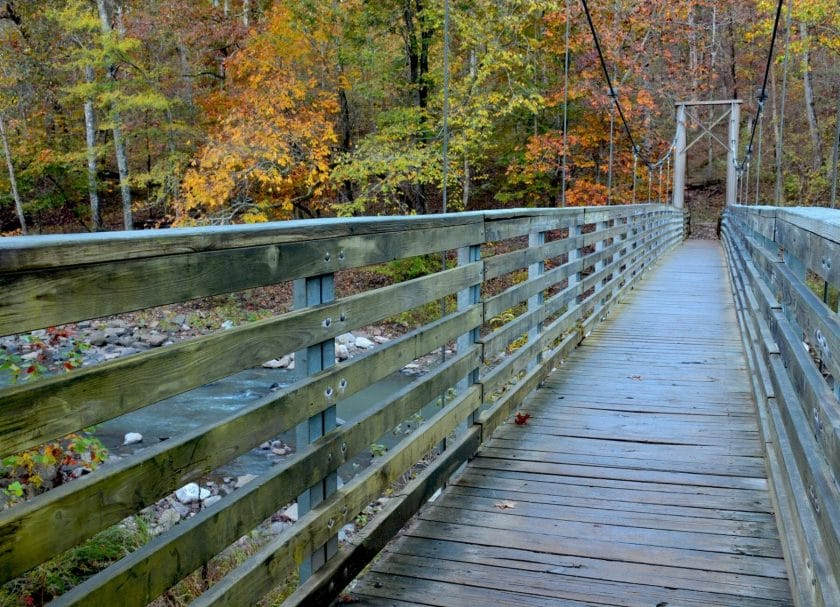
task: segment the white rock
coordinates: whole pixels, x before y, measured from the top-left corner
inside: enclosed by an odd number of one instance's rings
[[[142,434],[134,432],[125,433],[123,445],[129,445],[142,442],[143,438]]]
[[[176,498],[183,504],[189,504],[200,500],[201,492],[201,488],[195,483],[190,483],[175,491]]]
[[[365,337],[360,336],[355,339],[354,345],[358,348],[362,349],[366,349],[371,348],[375,346],[374,342]]]
[[[256,476],[252,474],[246,474],[238,477],[235,484],[235,489],[239,489],[243,487],[250,482],[256,478]]]
[[[340,361],[347,360],[350,356],[348,347],[344,344],[339,344],[336,348],[335,352],[336,354],[336,358]]]
[[[391,340],[387,337],[379,335],[375,336],[374,336],[373,340],[377,343],[379,344],[383,344],[388,342]]]
[[[208,499],[212,496],[211,491],[205,488],[200,488],[199,493],[199,499],[203,501]]]
[[[286,355],[278,359],[274,359],[264,362],[262,365],[263,368],[280,369],[284,368],[288,368],[292,361],[291,356]]]
[[[209,507],[218,502],[222,499],[222,496],[218,495],[214,495],[216,496],[211,496],[203,500],[203,505],[205,508]]]
[[[221,324],[221,328],[226,330],[234,327],[234,322],[230,320],[226,320]]]
[[[355,342],[356,336],[349,332],[340,335],[336,338],[338,343],[343,345],[352,344]]]
[[[283,511],[283,514],[285,518],[292,522],[296,522],[298,519],[298,505],[295,503],[290,506]]]

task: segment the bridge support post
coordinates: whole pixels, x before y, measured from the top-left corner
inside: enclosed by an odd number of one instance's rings
[[[539,247],[545,244],[546,231],[530,231],[528,238],[528,248],[534,248]],[[528,276],[529,280],[535,279],[544,273],[545,264],[542,260],[530,265],[528,269]],[[543,305],[544,297],[543,292],[541,291],[528,299],[528,311],[531,312],[536,310]],[[543,329],[543,323],[541,322],[528,331],[528,342],[538,339]],[[537,366],[543,360],[541,351],[528,365],[528,371]]]
[[[457,294],[457,310],[462,311],[480,302],[480,282],[461,290]],[[479,244],[474,246],[462,247],[457,250],[457,263],[461,266],[480,261],[481,256]],[[456,341],[456,352],[463,353],[479,341],[481,330],[477,327],[458,337]],[[456,387],[457,393],[462,393],[467,390],[470,385],[478,382],[478,367],[466,377],[457,383]],[[468,422],[464,421],[458,428],[459,434],[468,427]]]
[[[686,167],[686,106],[682,104],[677,105],[676,128],[676,139],[674,163],[673,188],[672,199],[675,207],[680,209],[684,208],[684,198]]]
[[[737,171],[739,136],[740,110],[740,102],[733,101],[730,108],[729,117],[728,139],[727,162],[727,174],[726,205],[732,205],[737,204],[737,193],[738,180]]]
[[[334,301],[334,273],[294,281],[293,301],[296,309]],[[296,353],[296,367],[301,369],[306,375],[312,375],[335,364],[335,340],[331,339],[309,347],[303,351]],[[296,444],[298,451],[336,427],[336,407],[334,403],[321,413],[298,425],[296,429]],[[298,497],[298,516],[301,517],[337,490],[337,473],[333,472]],[[303,582],[322,566],[338,549],[338,538],[336,534],[327,543],[313,551],[300,567],[300,578]]]

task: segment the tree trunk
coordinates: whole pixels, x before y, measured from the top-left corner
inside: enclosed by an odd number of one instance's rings
[[[736,66],[736,35],[734,25],[736,21],[735,8],[733,4],[730,11],[730,19],[728,27],[729,31],[730,53],[730,63],[729,68],[731,80],[732,99],[738,99],[738,92]]]
[[[243,26],[248,29],[250,22],[250,0],[243,0],[243,11],[242,16]]]
[[[5,127],[5,117],[0,112],[0,139],[2,139],[2,143],[8,170],[12,196],[14,201],[16,210],[20,224],[22,234],[26,235],[28,233],[21,199],[17,187],[15,172],[12,160],[11,152]]]
[[[95,147],[96,143],[95,138],[96,132],[93,102],[92,98],[86,98],[84,102],[85,131],[86,135],[87,169],[88,186],[91,210],[92,231],[102,231],[100,204],[98,193],[97,176],[97,163]],[[91,65],[87,65],[84,70],[86,82],[91,85],[94,81],[94,70]]]
[[[822,165],[823,159],[822,143],[821,141],[815,107],[813,86],[811,75],[809,41],[807,26],[805,22],[800,22],[800,30],[804,44],[803,61],[803,79],[806,113],[810,135],[812,143],[812,167],[814,171],[819,171]]]
[[[111,120],[113,124],[112,128],[114,140],[116,158],[119,175],[123,210],[123,222],[125,230],[133,230],[133,220],[127,156],[121,121],[119,113],[112,107],[110,113]],[[105,0],[97,0],[97,6],[100,18],[102,34],[108,36],[112,30]],[[115,80],[115,66],[108,66],[108,79]]]
[[[786,103],[789,51],[789,46],[792,23],[791,18],[791,3],[787,2],[786,19],[785,50],[783,64],[782,84],[781,87],[778,123],[777,143],[777,154],[775,160],[775,174],[774,203],[777,207],[782,204],[784,200],[784,190],[782,166],[784,141],[785,107]]]

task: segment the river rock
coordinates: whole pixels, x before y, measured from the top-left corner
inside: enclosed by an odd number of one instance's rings
[[[175,491],[176,498],[183,504],[189,504],[201,500],[201,488],[195,483],[190,483]]]
[[[371,348],[375,346],[374,342],[363,336],[360,336],[356,338],[354,343],[355,347],[362,349],[367,349]]]
[[[93,331],[88,338],[89,343],[94,346],[101,346],[105,345],[106,341],[106,337],[105,332],[101,331]]]
[[[119,337],[126,334],[129,331],[123,326],[109,326],[105,331],[106,339],[113,339],[115,340]]]
[[[344,345],[350,344],[354,344],[356,337],[350,332],[339,335],[336,339],[338,343]]]
[[[183,314],[179,314],[175,316],[174,316],[172,320],[172,324],[173,323],[180,326],[185,324],[187,320],[186,316]]]
[[[185,518],[189,515],[191,511],[189,507],[177,500],[173,500],[171,505],[172,509],[178,513],[181,518]]]
[[[145,340],[148,345],[152,347],[159,347],[163,345],[167,340],[169,336],[165,334],[153,333],[147,336]]]
[[[162,511],[157,521],[157,525],[161,528],[161,532],[168,530],[181,520],[181,515],[173,508],[169,508]]]
[[[284,510],[281,516],[286,520],[292,523],[298,521],[298,505],[295,503],[290,506]]]
[[[125,434],[124,441],[123,445],[129,445],[142,442],[143,438],[142,434],[135,432],[130,432]]]
[[[375,335],[377,336],[374,336],[373,341],[379,344],[383,344],[389,342],[390,338],[383,336],[379,335]]]
[[[348,349],[347,345],[343,344],[339,344],[336,348],[335,353],[336,351],[336,356],[337,360],[341,361],[346,360],[350,357],[349,349]]]
[[[202,503],[203,507],[207,508],[213,505],[221,500],[223,496],[217,495],[213,495],[204,499]]]
[[[274,359],[264,362],[262,365],[263,368],[278,369],[283,369],[288,368],[292,361],[291,357],[289,355],[285,355],[278,359]]]

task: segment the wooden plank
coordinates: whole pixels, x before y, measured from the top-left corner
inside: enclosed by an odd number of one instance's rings
[[[522,269],[535,262],[554,258],[581,247],[584,241],[582,237],[568,237],[563,239],[552,241],[536,247],[529,247],[485,258],[485,280],[490,280],[517,270]]]
[[[550,567],[549,571],[554,574],[566,573],[591,580],[604,580],[641,585],[654,585],[654,579],[660,585],[667,585],[675,588],[699,591],[708,591],[713,583],[714,592],[731,595],[730,601],[737,602],[739,596],[784,601],[788,592],[785,580],[720,572],[709,573],[692,569],[622,562],[618,563],[581,557],[569,558],[561,555],[509,548],[504,546],[485,546],[479,551],[469,544],[450,541],[427,541],[411,536],[403,536],[388,547],[389,553],[429,558],[468,564],[478,564],[510,569],[521,569],[531,571],[544,571]]]
[[[380,235],[351,236],[330,240],[298,242],[183,254],[112,261],[91,265],[61,266],[30,273],[0,273],[0,290],[6,294],[0,303],[0,335],[93,318],[261,286],[451,248],[478,241],[481,235],[479,223],[460,226],[387,233]]]
[[[357,327],[364,326],[455,292],[481,280],[481,263],[475,263],[432,275],[349,297],[330,304],[308,308],[141,354],[131,356],[41,381],[16,385],[0,390],[0,455],[6,455],[70,433],[213,381],[285,353],[293,352],[315,343],[319,343]],[[462,332],[473,328],[465,325]]]
[[[199,428],[183,436],[150,448],[111,467],[49,492],[0,514],[0,580],[5,581],[144,507],[189,481],[209,472],[230,459],[310,417],[314,413],[299,404],[309,402],[312,408],[324,408],[326,387],[347,378],[360,379],[338,366],[306,380],[305,390],[290,390],[283,394],[269,397],[208,428]],[[410,416],[405,407],[418,409],[454,384],[478,364],[479,352],[474,348],[453,359],[419,381],[412,383],[394,396],[396,405],[366,418],[365,423],[380,433],[360,439],[345,435],[358,424],[343,426],[325,445],[321,442],[318,453],[324,462],[329,454],[331,472],[352,453],[365,448],[388,429],[378,417],[398,415],[391,427]],[[320,479],[316,473],[325,471],[316,467],[306,475],[311,484],[301,488],[300,492]],[[368,363],[355,369],[375,376],[375,372]],[[54,529],[55,533],[45,534],[39,531],[47,527]],[[345,447],[340,449],[339,438],[344,437]],[[23,537],[32,538],[26,542],[19,541]],[[359,388],[367,385],[358,380]],[[292,492],[286,501],[298,494]]]
[[[3,238],[0,242],[0,272],[20,272],[40,270],[57,267],[100,263],[123,260],[273,245],[322,240],[325,246],[338,243],[342,237],[361,236],[374,240],[377,235],[402,234],[409,231],[432,230],[471,225],[476,230],[470,240],[460,244],[477,244],[483,241],[484,212],[470,213],[385,217],[335,218],[193,228],[171,228],[155,230],[105,232],[89,234],[69,234]]]
[[[723,572],[785,579],[786,575],[783,560],[775,557],[747,556],[740,554],[701,550],[686,550],[669,546],[656,546],[654,550],[645,548],[645,544],[601,539],[600,530],[581,538],[549,534],[530,530],[501,528],[491,532],[485,526],[427,520],[420,520],[403,532],[413,537],[462,542],[480,546],[487,545],[501,546],[547,553],[652,565],[662,565],[713,572]],[[595,590],[590,583],[589,590]]]

